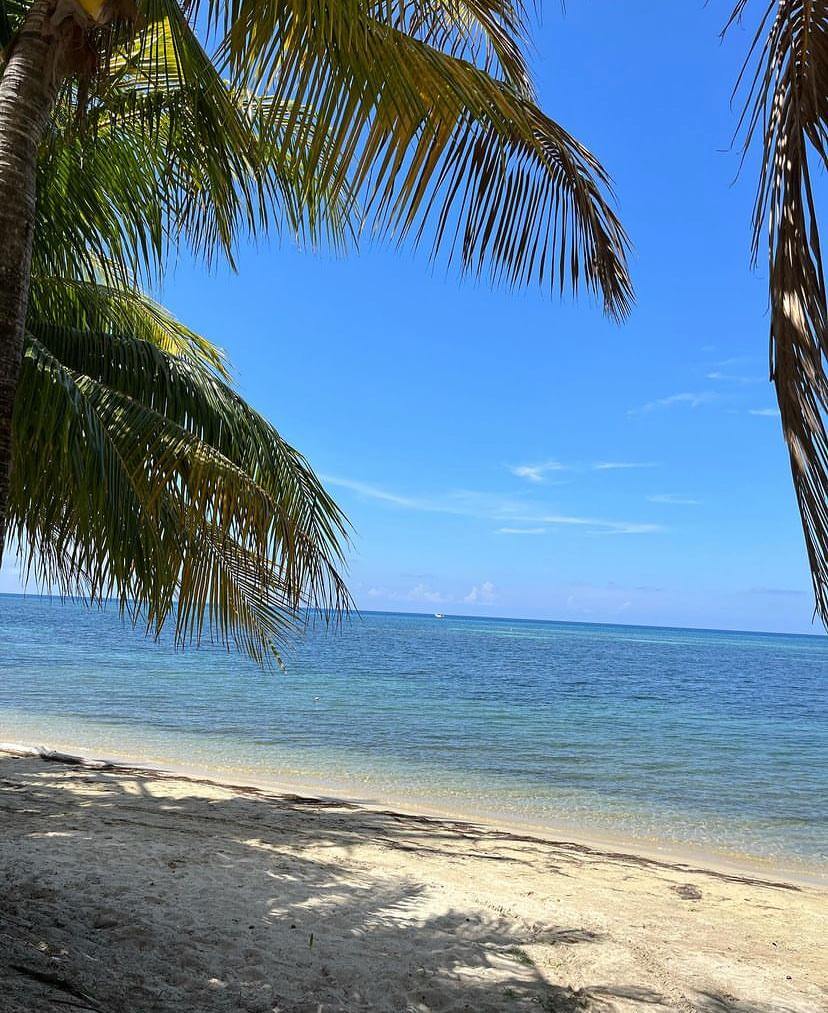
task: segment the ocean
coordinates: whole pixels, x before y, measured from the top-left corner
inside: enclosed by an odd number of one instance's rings
[[[181,653],[122,624],[115,608],[102,611],[38,597],[0,596],[0,740],[75,745],[91,755],[118,755],[263,782],[314,785],[332,794],[521,823],[784,861],[814,868],[828,860],[828,637],[480,618],[364,613],[332,633],[320,623],[286,653],[287,673],[263,673],[244,658],[209,646]]]

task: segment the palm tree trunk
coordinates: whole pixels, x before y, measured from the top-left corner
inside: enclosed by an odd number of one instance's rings
[[[28,300],[32,246],[35,218],[37,153],[56,94],[56,60],[58,44],[50,22],[54,6],[53,0],[35,0],[14,42],[0,82],[0,561],[5,543],[12,445],[12,416],[22,358],[25,314]]]

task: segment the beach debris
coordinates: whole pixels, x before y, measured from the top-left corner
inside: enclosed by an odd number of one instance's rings
[[[670,888],[683,899],[688,900],[700,900],[702,897],[702,893],[694,884],[676,884]]]
[[[95,770],[105,770],[114,769],[117,765],[112,761],[84,757],[66,753],[40,746],[33,747],[14,743],[0,742],[0,752],[23,757],[28,756],[35,757],[50,762],[55,762],[84,767]]]

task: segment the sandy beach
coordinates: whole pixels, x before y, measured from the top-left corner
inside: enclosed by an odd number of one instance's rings
[[[0,753],[2,900],[0,904],[0,1007],[4,1011],[252,1011],[290,1013],[348,1011],[609,1011],[735,1013],[817,1013],[826,1009],[828,894],[818,886],[627,853],[473,824],[240,787],[128,767],[106,769]]]

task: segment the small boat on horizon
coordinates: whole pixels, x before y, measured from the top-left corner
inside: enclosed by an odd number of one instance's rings
[[[442,613],[434,613],[434,618],[439,619],[444,619],[446,616]]]

